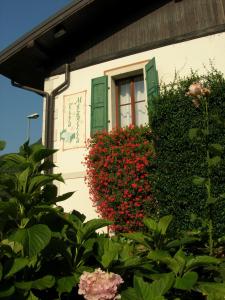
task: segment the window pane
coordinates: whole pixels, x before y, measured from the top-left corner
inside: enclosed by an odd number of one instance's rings
[[[120,126],[123,127],[130,125],[132,122],[131,109],[131,105],[123,105],[125,106],[120,106]]]
[[[122,83],[120,86],[120,104],[126,104],[131,102],[130,95],[130,83],[128,82],[124,82],[126,83]]]
[[[144,83],[143,78],[139,77],[137,78],[135,78],[134,83],[134,90],[135,102],[137,101],[141,101],[145,100],[144,91]]]
[[[147,123],[148,123],[148,115],[145,101],[141,102],[135,103],[135,111],[136,115],[135,116],[135,124],[138,126],[143,125]]]

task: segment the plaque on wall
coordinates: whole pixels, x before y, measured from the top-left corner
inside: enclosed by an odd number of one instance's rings
[[[85,147],[86,137],[86,91],[75,93],[76,94],[68,95],[64,96],[63,103],[63,128],[60,133],[60,138],[63,142],[63,150],[68,150],[68,149]]]

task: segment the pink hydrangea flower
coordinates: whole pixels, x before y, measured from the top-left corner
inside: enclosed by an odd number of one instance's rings
[[[80,280],[78,293],[79,295],[83,295],[86,300],[113,300],[120,299],[120,295],[117,295],[117,291],[118,287],[122,282],[123,284],[123,280],[120,275],[113,273],[111,273],[105,272],[100,269],[96,269],[94,273],[85,272],[81,275]]]

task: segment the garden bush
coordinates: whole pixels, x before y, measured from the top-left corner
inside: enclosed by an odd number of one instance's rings
[[[210,173],[211,196],[215,198],[224,193],[225,173],[224,147],[225,145],[225,81],[223,75],[219,72],[212,68],[205,76],[201,76],[194,72],[190,76],[183,79],[177,79],[169,85],[163,85],[160,89],[160,96],[154,100],[154,111],[151,124],[154,136],[156,156],[157,158],[154,181],[153,185],[154,189],[153,193],[159,205],[159,212],[161,216],[171,214],[174,216],[173,231],[191,228],[198,225],[193,223],[193,219],[197,220],[194,216],[204,217],[207,213],[206,203],[208,195],[205,185],[197,185],[193,184],[194,175],[203,178],[207,177],[208,168],[207,153],[209,145],[218,144],[221,149],[219,163],[215,168],[211,168]],[[203,132],[195,139],[189,139],[196,128],[205,129],[205,107],[194,100],[187,93],[189,86],[194,82],[201,82],[204,86],[209,87],[211,92],[208,96],[208,107],[209,131],[207,135]],[[214,232],[218,235],[222,234],[225,229],[225,212],[224,207],[225,203],[222,196],[220,200],[216,202],[212,210],[212,216]],[[214,148],[214,152],[218,151]],[[217,155],[215,153],[209,155]]]

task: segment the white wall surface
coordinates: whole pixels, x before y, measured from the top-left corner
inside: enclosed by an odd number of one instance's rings
[[[197,70],[202,74],[206,72],[206,68],[210,68],[210,61],[214,67],[221,71],[225,74],[225,61],[224,57],[225,51],[225,33],[213,35],[152,50],[121,58],[71,72],[71,82],[69,88],[56,98],[55,131],[55,138],[54,147],[59,150],[54,158],[55,162],[58,167],[54,170],[63,174],[66,183],[58,185],[60,194],[65,192],[77,190],[77,193],[63,204],[66,211],[77,209],[81,212],[87,215],[88,219],[96,217],[97,215],[89,199],[88,190],[84,182],[85,168],[82,163],[86,152],[85,142],[80,149],[72,145],[72,149],[67,150],[60,139],[60,133],[63,129],[63,102],[71,95],[85,91],[86,98],[85,109],[82,109],[81,114],[86,116],[85,124],[86,128],[86,137],[88,140],[90,133],[90,115],[91,93],[91,79],[107,74],[109,76],[109,121],[110,119],[109,127],[112,127],[111,95],[113,94],[113,82],[110,77],[138,69],[144,68],[147,61],[155,57],[160,81],[166,83],[171,82],[174,78],[175,72],[182,77],[189,74],[191,69]],[[49,92],[64,81],[64,75],[60,75],[45,80],[45,90]]]

